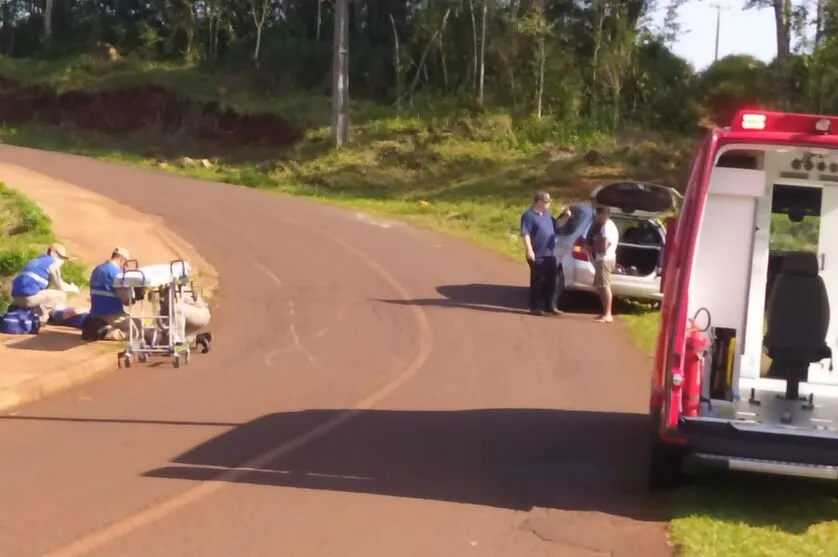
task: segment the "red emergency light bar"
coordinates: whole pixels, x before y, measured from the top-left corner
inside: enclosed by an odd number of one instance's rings
[[[760,131],[812,135],[830,135],[834,127],[838,127],[838,118],[829,116],[804,114],[784,113],[755,110],[742,110],[736,114],[730,126],[732,130],[741,131]]]

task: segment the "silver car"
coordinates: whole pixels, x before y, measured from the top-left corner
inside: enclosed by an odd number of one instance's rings
[[[594,206],[604,206],[611,208],[611,217],[619,229],[620,238],[617,250],[617,261],[612,279],[612,292],[615,297],[655,303],[662,299],[661,284],[661,274],[666,233],[660,218],[662,214],[675,209],[679,195],[674,190],[661,186],[631,182],[619,182],[598,187],[593,193],[591,203],[577,203],[569,207],[571,215],[558,223],[555,253],[558,266],[557,294],[560,305],[566,305],[574,292],[595,292],[593,285],[594,269],[586,241],[587,236],[594,219]]]

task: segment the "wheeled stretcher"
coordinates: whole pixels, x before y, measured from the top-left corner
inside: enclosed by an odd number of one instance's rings
[[[189,264],[183,260],[174,260],[168,263],[139,267],[133,259],[125,265],[123,272],[115,277],[113,287],[118,297],[127,303],[127,312],[130,316],[127,347],[119,354],[119,367],[130,367],[135,355],[138,362],[145,363],[150,356],[171,357],[173,366],[178,369],[183,361],[187,365],[190,361],[191,348],[186,336],[186,321],[184,313],[184,300],[186,295],[195,295],[194,285]],[[162,296],[166,298],[163,304],[153,302]],[[161,312],[161,305],[167,309]]]

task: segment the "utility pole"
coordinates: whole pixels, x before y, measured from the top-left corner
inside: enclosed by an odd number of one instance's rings
[[[335,21],[334,28],[332,82],[332,118],[331,125],[332,139],[336,148],[340,147],[348,140],[349,130],[348,111],[349,67],[348,63],[349,51],[348,38],[349,0],[336,0],[334,17]]]
[[[721,19],[721,14],[722,10],[726,10],[730,9],[729,6],[723,6],[714,3],[709,6],[717,11],[716,23],[715,42],[714,62],[718,60],[719,56],[720,25]]]

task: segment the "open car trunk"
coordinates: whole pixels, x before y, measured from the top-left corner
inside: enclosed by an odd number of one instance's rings
[[[663,186],[626,181],[602,185],[592,192],[592,201],[596,205],[610,208],[621,232],[617,252],[615,274],[642,277],[648,277],[657,273],[662,263],[662,253],[665,240],[665,235],[657,220],[662,213],[675,210],[681,196],[674,189]]]
[[[598,187],[592,193],[592,199],[596,205],[608,207],[622,213],[639,216],[658,216],[662,213],[675,210],[680,196],[674,189],[663,186],[633,182],[616,182]]]
[[[617,248],[615,274],[643,277],[651,276],[657,272],[662,262],[662,254],[664,243],[664,236],[661,227],[653,221],[630,218],[623,218],[615,214],[614,219],[623,231]]]

